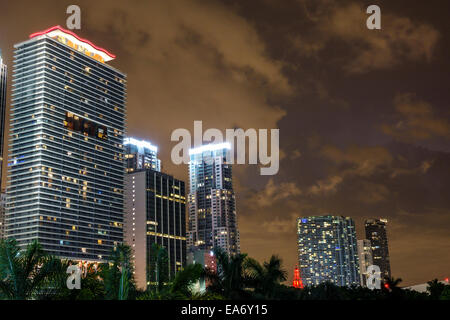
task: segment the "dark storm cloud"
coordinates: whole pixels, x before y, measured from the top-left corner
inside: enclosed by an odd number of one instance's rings
[[[450,163],[448,141],[449,61],[447,8],[441,2],[377,1],[382,8],[383,30],[374,32],[365,29],[365,7],[361,1],[303,0],[137,1],[77,1],[82,10],[82,29],[79,34],[119,56],[112,64],[128,74],[128,128],[130,134],[150,140],[159,146],[164,169],[187,181],[187,167],[172,165],[170,158],[170,133],[177,128],[193,129],[193,120],[204,120],[204,128],[280,128],[281,160],[280,173],[273,177],[261,177],[255,166],[235,166],[234,172],[242,250],[259,259],[268,259],[271,253],[280,253],[290,273],[297,262],[296,217],[329,213],[355,217],[360,239],[363,235],[362,228],[364,219],[370,217],[388,217],[392,269],[395,276],[404,278],[406,284],[423,282],[435,277],[443,278],[449,269],[450,181]],[[58,24],[65,26],[65,9],[70,1],[29,1],[6,1],[0,13],[0,45],[10,65],[12,60],[12,45],[27,38],[30,33]]]
[[[313,56],[320,55],[322,50],[331,50],[336,41],[343,43],[347,46],[347,56],[342,56],[332,60],[333,63],[340,62],[344,71],[352,73],[364,73],[372,70],[389,68],[407,61],[431,60],[435,46],[439,38],[439,32],[429,24],[417,23],[409,18],[389,11],[382,14],[382,31],[367,30],[365,22],[368,16],[365,11],[367,5],[357,1],[335,1],[323,0],[319,1],[305,0],[297,0],[303,7],[307,17],[311,22],[314,32],[304,37],[300,35],[292,37],[293,43],[299,50],[299,55]]]
[[[397,122],[392,125],[386,124],[382,125],[383,132],[400,140],[410,141],[427,140],[436,137],[442,137],[450,140],[450,124],[447,118],[441,117],[435,114],[432,106],[427,102],[419,99],[413,94],[407,93],[397,95],[394,100],[395,116],[397,118]]]

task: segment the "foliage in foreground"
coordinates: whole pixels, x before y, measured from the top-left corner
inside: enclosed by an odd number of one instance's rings
[[[155,247],[152,265],[155,271],[155,284],[149,287],[146,292],[138,291],[134,280],[130,246],[120,245],[111,253],[109,262],[96,266],[90,265],[81,278],[81,290],[69,290],[66,285],[67,276],[66,269],[71,262],[58,259],[47,254],[36,241],[30,243],[26,249],[20,249],[14,240],[1,240],[0,245],[0,299],[17,300],[39,299],[44,300],[216,300],[224,299],[265,300],[450,300],[450,285],[445,285],[436,279],[428,283],[427,293],[420,293],[400,288],[401,279],[386,279],[381,289],[372,290],[358,286],[350,287],[340,287],[328,282],[316,286],[297,289],[283,284],[287,277],[287,272],[283,268],[281,259],[274,255],[266,262],[260,263],[244,254],[229,257],[226,253],[220,250],[215,251],[217,262],[217,273],[198,264],[188,265],[176,275],[170,282],[164,272],[167,254],[164,248]],[[208,285],[207,290],[203,292],[194,289],[199,281],[207,281]]]
[[[24,300],[33,298],[43,289],[57,279],[63,269],[63,262],[48,255],[41,247],[38,242],[34,241],[24,250],[20,250],[15,240],[5,240],[0,242],[0,291],[4,298],[12,300]]]

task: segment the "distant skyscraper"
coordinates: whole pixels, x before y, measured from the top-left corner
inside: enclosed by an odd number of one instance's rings
[[[363,240],[359,240],[357,241],[358,253],[360,268],[361,285],[365,287],[367,283],[367,279],[371,275],[367,273],[367,268],[371,265],[373,265],[373,261],[371,244],[370,240],[364,239]]]
[[[126,75],[106,63],[116,57],[72,33],[59,27],[54,27],[48,30],[31,35],[29,40],[15,45],[13,101],[10,124],[10,157],[8,165],[9,177],[7,192],[6,232],[8,238],[15,238],[21,247],[36,238],[46,251],[61,258],[88,261],[103,261],[117,244],[123,241],[124,150],[123,146],[126,114]]]
[[[297,219],[298,245],[298,249],[300,272],[302,276],[303,284],[308,286],[315,285],[328,281],[340,286],[359,285],[360,281],[356,234],[354,222],[351,218],[338,216],[312,216]]]
[[[136,171],[140,169],[152,169],[156,171],[161,171],[161,161],[157,157],[157,147],[146,141],[140,141],[133,138],[126,138],[124,142],[125,148],[125,155],[127,172],[131,172]]]
[[[7,92],[7,66],[3,62],[2,54],[0,49],[0,185],[2,181],[2,173],[4,154],[3,156],[4,148],[4,141],[5,119],[6,102]]]
[[[365,228],[366,238],[371,242],[373,257],[373,264],[380,267],[381,274],[382,280],[386,277],[391,277],[390,260],[389,255],[387,233],[386,227],[388,221],[385,219],[370,219],[365,221]]]
[[[188,245],[191,251],[200,250],[208,251],[214,248],[221,248],[230,255],[234,255],[240,252],[240,243],[236,212],[235,195],[233,190],[232,177],[232,166],[226,162],[226,155],[230,148],[229,144],[226,143],[222,144],[216,144],[206,145],[190,150],[190,162],[189,166],[190,182],[190,189],[188,201],[189,207],[189,222]]]
[[[186,263],[186,212],[185,183],[166,174],[150,169],[140,169],[125,175],[125,242],[132,247],[135,267],[135,278],[139,288],[145,289],[150,282],[154,282],[154,274],[150,274],[151,270],[149,270],[152,245],[155,243],[166,248],[168,255],[168,271],[169,279],[173,279],[175,275]]]

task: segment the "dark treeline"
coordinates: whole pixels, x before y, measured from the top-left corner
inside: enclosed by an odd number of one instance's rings
[[[386,279],[380,290],[372,290],[358,286],[350,287],[340,287],[330,283],[323,283],[317,286],[298,289],[283,284],[287,278],[287,272],[283,268],[281,259],[275,255],[262,264],[244,254],[228,257],[226,253],[216,250],[218,272],[212,272],[198,264],[187,266],[170,281],[166,271],[167,253],[163,247],[153,246],[150,261],[151,283],[146,291],[137,290],[133,275],[132,252],[127,245],[120,245],[111,253],[109,262],[97,266],[91,265],[85,270],[81,279],[81,289],[67,289],[67,267],[72,263],[48,255],[37,242],[31,242],[25,250],[20,250],[14,240],[0,240],[0,299],[9,300],[183,300],[222,300],[226,299],[241,300],[450,300],[450,286],[435,280],[428,282],[428,293],[421,293],[400,288],[401,279]],[[209,283],[205,292],[199,292],[193,289],[199,280],[205,280]]]

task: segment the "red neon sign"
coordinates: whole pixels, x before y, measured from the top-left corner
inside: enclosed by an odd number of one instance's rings
[[[77,35],[71,31],[63,29],[63,28],[58,25],[50,28],[44,31],[34,33],[29,36],[30,39],[39,36],[44,35],[53,31],[58,30],[62,32],[70,35],[74,37],[78,40],[87,44],[93,47],[93,48],[106,54],[110,57],[114,59],[116,56],[112,54],[105,49],[98,47],[88,40],[82,38]]]

